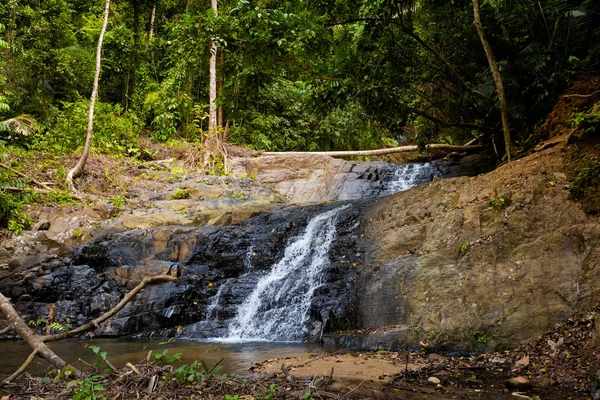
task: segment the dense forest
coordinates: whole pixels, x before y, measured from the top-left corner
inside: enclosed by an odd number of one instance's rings
[[[207,0],[115,0],[110,3],[107,30],[102,51],[102,67],[94,123],[93,152],[135,158],[152,157],[141,141],[200,143],[209,125],[209,58],[216,51],[218,126],[227,142],[265,151],[309,151],[374,149],[408,143],[424,146],[429,143],[463,144],[476,138],[494,150],[500,160],[506,152],[503,125],[517,149],[529,141],[571,79],[580,72],[596,68],[600,59],[600,4],[593,0],[476,0],[326,1],[220,1],[216,14]],[[50,152],[56,155],[77,153],[84,143],[94,73],[96,48],[103,21],[104,0],[6,0],[0,6],[0,136],[3,152]],[[504,86],[500,92],[490,60],[495,64]],[[474,5],[480,8],[480,31],[474,23]],[[5,212],[11,209],[11,201],[4,193],[1,205]],[[2,170],[3,180],[15,186],[7,170]]]

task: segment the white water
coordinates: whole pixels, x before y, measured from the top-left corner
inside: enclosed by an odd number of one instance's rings
[[[286,248],[282,259],[271,268],[270,272],[260,279],[252,293],[238,308],[236,317],[229,326],[229,334],[227,340],[262,340],[293,341],[301,340],[305,331],[305,326],[314,292],[322,283],[322,270],[329,262],[329,251],[336,235],[337,214],[349,206],[342,206],[319,215],[310,220],[303,234],[290,242]]]
[[[430,163],[424,163],[420,164],[401,164],[396,167],[392,180],[388,183],[384,192],[385,196],[407,190],[421,183],[427,182],[433,177],[439,176],[439,172],[434,169]]]
[[[284,252],[284,257],[259,279],[252,293],[238,306],[235,317],[229,325],[227,336],[208,340],[229,343],[256,341],[300,341],[306,332],[310,308],[315,290],[321,286],[324,267],[329,266],[329,252],[335,238],[337,217],[340,212],[350,206],[342,206],[318,215],[309,221],[303,233],[289,242]],[[380,193],[384,196],[406,190],[416,185],[426,182],[439,175],[439,171],[430,163],[396,165],[392,179],[384,183]],[[217,311],[220,304],[223,290],[229,282],[223,282],[206,311],[207,320],[214,321],[218,320]],[[254,246],[250,246],[243,261],[247,271],[253,271],[252,258],[254,254]],[[358,220],[353,230],[360,224]]]
[[[211,303],[206,309],[206,320],[217,320],[218,318],[217,312],[217,308],[219,305],[221,299],[222,293],[227,285],[226,281],[220,285],[218,290]]]

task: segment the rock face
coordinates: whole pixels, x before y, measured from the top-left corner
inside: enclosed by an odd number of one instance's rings
[[[569,200],[560,147],[545,150],[478,177],[441,180],[378,200],[364,215],[366,260],[357,287],[361,332],[329,335],[329,341],[363,347],[403,348],[419,346],[420,342],[435,348],[466,351],[497,346],[513,346],[537,336],[578,309],[592,306],[600,300],[600,229],[597,218],[586,216],[578,204]]]
[[[382,162],[351,162],[320,155],[311,154],[291,157],[273,156],[254,158],[236,158],[232,163],[234,175],[255,177],[258,183],[267,185],[284,197],[287,203],[294,204],[316,203],[326,201],[339,201],[379,197],[390,193],[388,182],[393,181],[399,168],[413,169],[414,179],[411,186],[429,181],[440,176],[450,177],[455,176],[475,175],[491,169],[490,159],[484,157],[470,156],[457,161],[442,161],[438,160],[423,164],[396,165]]]
[[[75,249],[72,259],[60,259],[0,280],[0,291],[11,298],[19,312],[29,320],[43,319],[64,324],[80,325],[113,307],[124,294],[148,275],[177,271],[181,278],[179,283],[153,286],[141,293],[116,316],[96,330],[96,334],[105,336],[134,334],[193,324],[205,320],[200,331],[197,324],[186,329],[186,333],[195,337],[215,337],[224,335],[229,321],[235,316],[237,306],[249,295],[258,280],[282,255],[288,241],[301,234],[309,219],[336,205],[285,208],[277,212],[259,216],[236,225],[197,228],[165,227],[111,233]],[[336,320],[335,314],[350,309],[354,297],[349,285],[354,274],[352,265],[360,265],[362,255],[357,247],[358,229],[355,222],[361,213],[361,206],[357,204],[341,212],[338,219],[338,238],[331,250],[330,263],[323,272],[323,286],[315,293],[307,335],[314,337],[324,323],[337,328],[348,328],[349,324]],[[223,284],[227,284],[226,290],[220,290]],[[222,301],[215,302],[217,294]]]

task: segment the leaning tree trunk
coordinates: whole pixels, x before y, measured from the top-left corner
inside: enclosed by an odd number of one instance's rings
[[[93,122],[95,102],[98,96],[98,87],[101,65],[102,43],[107,26],[110,4],[110,0],[106,0],[104,14],[104,21],[98,41],[96,55],[96,60],[95,73],[92,92],[90,100],[90,106],[88,118],[87,133],[84,148],[78,163],[70,170],[66,177],[66,182],[73,191],[76,191],[72,180],[82,173],[89,156],[93,131]]]
[[[492,51],[492,49],[486,37],[480,17],[479,2],[478,0],[472,0],[474,12],[474,24],[485,51],[486,55],[493,77],[497,91],[500,107],[506,152],[509,163],[511,160],[511,154],[512,150],[510,132],[507,103],[501,74],[497,63]]]

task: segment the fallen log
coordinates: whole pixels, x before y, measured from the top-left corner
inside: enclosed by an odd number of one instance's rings
[[[324,155],[332,157],[345,157],[368,156],[375,156],[392,154],[404,152],[410,152],[420,150],[419,146],[413,145],[405,146],[372,150],[350,151],[311,152],[262,152],[258,155],[269,156],[289,156],[312,155]],[[474,153],[482,150],[485,148],[480,145],[474,145],[462,146],[443,144],[431,144],[425,147],[425,151],[461,152]]]
[[[77,335],[81,334],[98,327],[100,323],[104,322],[119,311],[129,302],[135,297],[135,295],[149,285],[160,283],[177,281],[177,277],[166,275],[158,275],[144,278],[136,287],[126,294],[120,302],[113,308],[89,323],[69,331],[60,334],[52,335],[41,335],[34,332],[17,313],[9,298],[0,293],[0,311],[4,316],[9,324],[0,331],[4,333],[9,331],[13,331],[19,335],[25,342],[29,344],[33,351],[21,367],[9,377],[0,383],[0,387],[8,383],[18,377],[38,355],[47,361],[54,367],[61,370],[67,367],[67,363],[49,348],[46,343],[65,339]],[[81,372],[72,366],[71,367],[75,376],[81,376]]]

